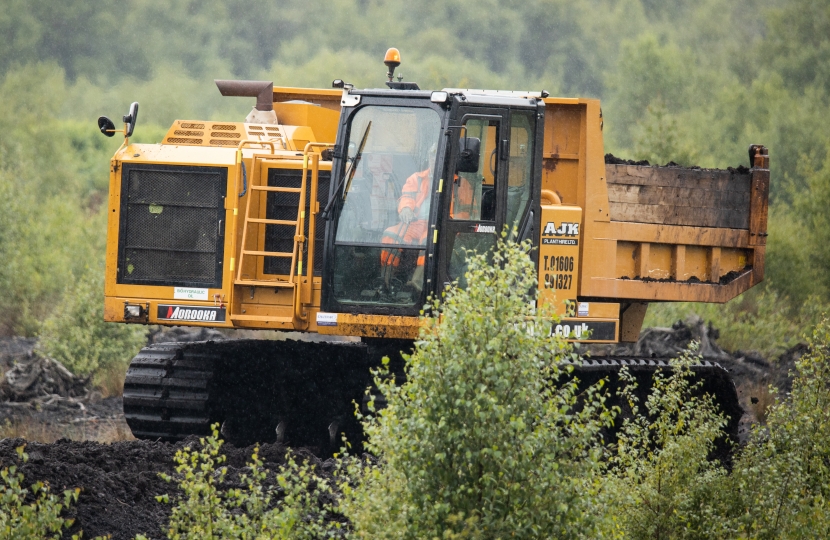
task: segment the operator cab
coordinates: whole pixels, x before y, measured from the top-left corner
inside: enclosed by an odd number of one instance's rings
[[[325,311],[417,316],[431,293],[437,293],[453,281],[462,287],[468,252],[487,252],[495,246],[498,233],[514,230],[520,239],[530,238],[540,215],[532,193],[539,193],[541,150],[535,142],[543,134],[543,101],[510,93],[452,90],[433,92],[408,90],[345,90],[339,133],[334,158],[326,239],[321,307]]]

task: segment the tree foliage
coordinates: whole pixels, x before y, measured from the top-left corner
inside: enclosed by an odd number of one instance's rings
[[[692,349],[672,363],[673,371],[669,374],[657,373],[646,402],[641,404],[637,402],[634,378],[623,374],[629,383],[622,391],[633,413],[623,422],[603,484],[606,515],[604,537],[629,539],[713,537],[719,526],[719,515],[708,505],[726,472],[720,462],[711,458],[716,442],[722,435],[726,422],[712,396],[698,392],[702,382],[693,382],[691,366],[700,359],[694,356]]]
[[[594,525],[594,475],[602,458],[601,431],[612,419],[595,387],[586,392],[577,411],[577,383],[553,384],[567,368],[562,362],[571,356],[563,340],[551,337],[551,314],[534,310],[535,277],[528,244],[501,243],[491,256],[481,254],[470,256],[465,288],[447,289],[441,302],[432,301],[430,324],[422,331],[414,353],[407,358],[407,382],[398,388],[384,372],[375,380],[388,405],[378,414],[364,418],[368,449],[378,461],[357,465],[358,487],[349,490],[345,510],[360,538],[495,538],[513,536],[524,538],[589,537]]]
[[[322,4],[288,0],[277,3],[175,0],[161,5],[146,0],[102,1],[91,7],[83,1],[8,0],[0,17],[0,134],[0,193],[8,205],[0,219],[0,283],[5,293],[0,301],[0,333],[36,335],[43,321],[84,272],[103,258],[104,219],[99,218],[108,185],[108,158],[120,142],[98,135],[93,119],[102,114],[118,118],[132,100],[141,101],[141,119],[133,141],[157,142],[175,118],[242,119],[251,100],[221,97],[211,82],[215,78],[250,78],[272,80],[278,85],[327,87],[337,77],[364,88],[380,85],[385,69],[379,61],[388,46],[401,48],[404,62],[399,71],[425,88],[457,87],[548,90],[554,95],[600,97],[603,102],[605,149],[623,157],[723,168],[747,163],[748,144],[763,143],[771,149],[773,203],[766,267],[770,285],[790,317],[808,300],[830,305],[830,289],[823,276],[830,250],[822,237],[827,206],[821,202],[828,185],[826,157],[830,151],[830,137],[824,117],[830,102],[830,19],[826,3],[813,0],[704,0],[696,2],[641,0],[591,0],[577,4],[563,0],[402,2],[394,0],[336,0]]]
[[[104,322],[103,295],[104,276],[103,268],[97,265],[85,272],[77,282],[72,294],[66,294],[43,324],[40,335],[40,345],[46,354],[59,361],[75,374],[82,375],[94,374],[100,370],[112,369],[119,365],[126,365],[133,356],[146,342],[146,332],[144,327],[136,325],[116,325]]]

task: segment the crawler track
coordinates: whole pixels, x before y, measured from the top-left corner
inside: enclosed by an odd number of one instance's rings
[[[135,437],[142,439],[176,440],[191,434],[203,435],[209,432],[211,423],[221,419],[210,396],[214,391],[215,367],[221,358],[220,353],[210,342],[189,344],[170,343],[154,345],[143,348],[131,362],[126,375],[123,398],[125,418]]]
[[[365,343],[345,343],[253,340],[159,344],[144,348],[130,364],[124,387],[124,410],[126,419],[134,435],[141,439],[179,440],[189,435],[208,434],[213,423],[221,423],[224,437],[238,445],[256,442],[275,442],[326,449],[337,448],[344,433],[352,442],[361,439],[360,427],[354,417],[355,403],[365,404],[367,387],[371,386],[370,367],[378,365],[385,355],[393,359],[392,366],[398,384],[403,382],[404,374],[400,351],[411,350],[412,342],[376,340]],[[654,372],[671,370],[669,358],[600,357],[573,361],[573,374],[584,388],[604,378],[609,382],[609,403],[622,406],[624,418],[626,405],[614,395],[622,384],[618,373],[625,366],[638,383],[637,395],[643,405],[650,390]],[[701,391],[712,394],[728,418],[727,434],[734,439],[742,413],[735,387],[727,371],[718,364],[705,361],[692,367],[693,373],[702,380]]]
[[[619,356],[615,357],[582,358],[573,363],[574,368],[572,376],[578,378],[581,386],[586,387],[604,378],[609,382],[609,403],[620,405],[623,412],[622,419],[627,415],[627,405],[613,395],[624,385],[619,376],[621,370],[626,367],[637,383],[635,394],[638,398],[642,409],[651,390],[654,374],[661,371],[668,372],[672,370],[670,358],[652,358]],[[735,385],[727,370],[718,364],[704,360],[692,366],[691,370],[697,380],[702,381],[699,392],[711,394],[728,420],[725,429],[727,437],[736,441],[740,419],[743,414]]]
[[[146,347],[130,363],[124,389],[124,411],[127,422],[136,437],[142,439],[178,440],[192,434],[209,434],[212,423],[220,423],[225,438],[239,444],[280,441],[296,446],[324,447],[329,444],[339,444],[341,434],[359,438],[353,402],[360,403],[364,391],[370,383],[368,346],[361,343],[345,343],[251,340],[159,344]]]

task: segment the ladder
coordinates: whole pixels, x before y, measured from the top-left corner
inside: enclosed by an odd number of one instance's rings
[[[316,215],[319,210],[317,196],[319,165],[321,154],[312,152],[312,148],[330,148],[334,144],[310,142],[304,146],[300,187],[273,186],[262,185],[261,181],[266,175],[258,173],[256,163],[259,156],[254,155],[254,163],[244,217],[239,261],[234,284],[240,286],[293,289],[293,307],[291,316],[231,314],[231,319],[235,321],[274,322],[293,325],[297,329],[304,329],[308,326],[306,306],[311,302],[313,282],[312,278],[315,242]],[[251,209],[254,196],[263,192],[291,194],[299,194],[296,220],[282,220],[251,216]],[[256,227],[269,225],[294,226],[293,249],[289,252],[285,252],[247,249],[248,235],[252,225]],[[242,275],[245,257],[274,257],[290,259],[290,270],[287,279],[245,279]],[[237,161],[240,165],[239,170],[244,172],[241,156],[241,147],[249,141],[243,141],[238,148]],[[306,275],[303,275],[303,254],[308,247]],[[309,214],[307,217],[307,192],[310,198]],[[307,218],[309,238],[304,235]],[[273,157],[274,151],[272,145],[272,154],[266,157]]]
[[[259,287],[290,288],[297,288],[299,282],[296,278],[298,263],[298,258],[302,252],[306,238],[303,234],[306,200],[306,174],[302,174],[302,180],[300,188],[262,185],[257,182],[260,175],[252,174],[244,218],[240,253],[235,285]],[[296,220],[282,220],[251,217],[251,207],[254,194],[261,192],[271,192],[278,193],[299,194],[299,201]],[[295,231],[293,248],[291,252],[282,252],[246,249],[250,224],[294,226]],[[242,275],[243,263],[246,256],[290,258],[291,262],[288,280],[271,279],[267,280],[257,279],[243,279]]]

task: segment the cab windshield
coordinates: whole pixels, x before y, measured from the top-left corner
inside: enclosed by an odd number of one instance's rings
[[[423,287],[429,213],[435,178],[435,162],[440,130],[440,115],[428,108],[366,106],[353,115],[347,143],[347,158],[343,188],[337,196],[343,200],[337,223],[334,257],[334,294],[339,303],[403,306],[413,306],[420,301]]]

